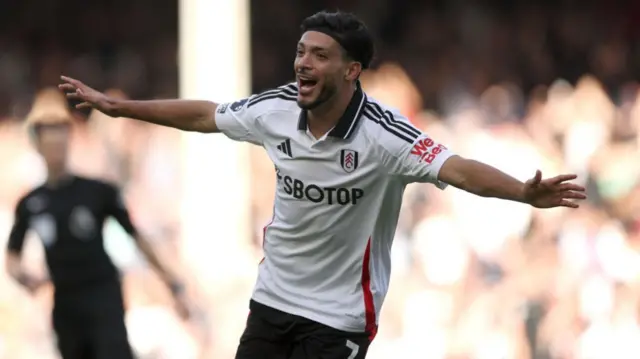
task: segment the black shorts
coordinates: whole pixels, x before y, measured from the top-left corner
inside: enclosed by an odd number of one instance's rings
[[[235,357],[237,359],[364,359],[370,343],[370,333],[354,333],[341,331],[302,317],[286,313],[261,304],[252,300],[250,304],[250,314]]]
[[[58,348],[63,359],[133,359],[133,355],[128,339],[124,318],[125,313],[121,288],[118,281],[96,284],[72,290],[56,291],[52,318],[53,322],[53,328],[57,337]]]

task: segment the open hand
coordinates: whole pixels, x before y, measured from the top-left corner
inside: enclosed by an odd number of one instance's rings
[[[109,116],[116,117],[115,108],[114,109],[115,100],[96,90],[86,85],[80,81],[66,76],[61,76],[61,80],[63,83],[58,86],[60,90],[64,91],[68,99],[80,101],[80,103],[75,106],[78,109],[89,108],[93,108]]]
[[[586,195],[584,194],[585,188],[570,182],[567,182],[577,178],[577,175],[571,174],[561,175],[547,179],[542,179],[541,171],[538,170],[533,178],[525,182],[524,191],[524,198],[526,203],[538,208],[545,208],[562,207],[577,208],[580,206],[574,201],[586,199]]]

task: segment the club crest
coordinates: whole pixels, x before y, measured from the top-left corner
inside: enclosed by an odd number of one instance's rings
[[[356,170],[358,166],[358,161],[359,159],[358,152],[352,150],[344,149],[340,153],[340,163],[342,168],[348,173],[350,173]]]

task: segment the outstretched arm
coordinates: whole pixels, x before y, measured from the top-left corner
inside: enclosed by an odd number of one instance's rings
[[[392,175],[400,176],[408,182],[431,182],[443,190],[448,184],[481,197],[492,197],[526,203],[538,208],[564,207],[577,208],[576,200],[586,199],[584,187],[568,182],[578,177],[572,174],[562,175],[548,179],[542,179],[541,171],[537,171],[534,177],[524,183],[489,165],[456,155],[446,147],[411,125],[404,117],[387,111],[386,115],[393,118],[396,124],[393,131],[379,131],[378,142],[383,164]],[[402,132],[403,136],[392,135],[394,131]],[[368,112],[376,109],[368,108]]]
[[[565,207],[576,208],[580,206],[572,200],[580,200],[586,198],[583,187],[566,181],[577,179],[576,175],[562,175],[552,178],[543,180],[541,172],[537,171],[534,177],[524,183],[489,165],[473,160],[463,158],[459,156],[451,156],[443,164],[438,174],[438,180],[479,196],[498,198],[526,203],[538,208]]]
[[[75,108],[93,108],[112,117],[126,117],[186,131],[191,131],[207,133],[219,132],[215,119],[217,104],[209,101],[191,100],[155,100],[145,101],[123,100],[112,98],[86,85],[80,81],[63,75],[61,79],[63,83],[59,85],[59,89],[66,92],[69,99],[81,101]]]
[[[185,131],[190,131],[206,133],[214,133],[218,132],[235,141],[241,141],[263,146],[264,130],[260,119],[269,108],[269,100],[282,97],[290,99],[294,98],[297,90],[293,84],[289,84],[228,103],[218,104],[210,101],[190,100],[161,100],[139,101],[115,99],[93,89],[79,81],[68,77],[61,76],[63,83],[59,85],[59,89],[66,92],[69,99],[80,101],[75,108],[93,108],[112,117],[122,117],[135,119],[159,125],[176,128]]]

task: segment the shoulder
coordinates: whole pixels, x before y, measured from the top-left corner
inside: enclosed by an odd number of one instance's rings
[[[396,109],[387,106],[370,97],[368,97],[364,107],[363,116],[364,123],[363,126],[369,138],[375,143],[383,147],[393,151],[402,149],[412,145],[422,136],[422,132],[417,128],[411,124],[409,120]]]
[[[44,186],[42,185],[37,187],[22,195],[19,199],[16,204],[16,211],[23,213],[37,212],[45,207],[47,199],[44,194]]]
[[[290,83],[258,93],[231,103],[226,103],[219,106],[217,112],[222,114],[228,111],[235,113],[243,111],[248,111],[256,114],[262,114],[273,111],[284,111],[295,110],[297,107],[296,99],[297,100],[298,91],[296,83]]]
[[[270,104],[272,105],[277,104],[282,105],[287,104],[295,104],[296,100],[297,100],[298,90],[296,83],[290,83],[255,94],[250,97],[247,104],[248,107],[254,107],[263,104],[263,105]]]

